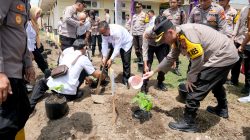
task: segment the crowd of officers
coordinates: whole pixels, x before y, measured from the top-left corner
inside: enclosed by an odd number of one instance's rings
[[[74,5],[66,7],[60,22],[59,32],[62,51],[73,46],[74,42],[79,39],[83,40],[85,46],[91,46],[92,52],[92,56],[95,56],[95,49],[97,43],[99,48],[99,54],[102,55],[102,63],[109,68],[120,53],[123,64],[123,84],[129,88],[128,80],[131,72],[130,68],[131,52],[132,46],[134,46],[136,57],[135,63],[143,64],[143,72],[145,77],[149,78],[158,71],[157,84],[156,88],[165,92],[167,88],[163,82],[165,73],[172,68],[177,75],[181,75],[179,68],[180,61],[177,54],[185,54],[189,56],[190,64],[187,74],[187,89],[190,93],[187,100],[183,121],[169,124],[171,128],[183,131],[197,131],[194,119],[199,105],[199,101],[203,100],[210,90],[213,90],[218,102],[217,107],[208,107],[208,111],[224,118],[228,118],[227,102],[225,91],[223,85],[228,73],[231,68],[231,77],[229,84],[238,86],[241,63],[244,58],[245,70],[245,86],[241,93],[249,94],[250,86],[249,60],[250,58],[249,38],[248,30],[250,13],[249,6],[244,7],[239,14],[234,8],[229,5],[229,0],[219,0],[219,4],[213,3],[212,0],[200,0],[200,4],[194,7],[188,16],[177,0],[169,0],[170,8],[162,12],[156,17],[153,10],[149,10],[147,13],[143,12],[143,6],[140,2],[135,4],[135,13],[132,18],[126,15],[126,23],[125,27],[118,25],[110,24],[109,10],[105,9],[105,21],[101,21],[93,10],[83,12],[86,7],[85,0],[77,0]],[[29,0],[9,0],[7,1],[0,1],[0,139],[14,139],[17,132],[23,128],[31,112],[30,105],[26,92],[25,81],[29,81],[34,80],[35,74],[30,55],[27,49],[26,32],[26,23],[29,18]],[[156,71],[152,71],[151,67],[154,57],[154,53],[160,64]],[[147,83],[146,79],[141,89],[144,92],[148,92]],[[194,47],[195,51],[189,52],[188,48],[184,47],[189,45]],[[205,66],[206,68],[200,71],[197,66]],[[209,65],[204,62],[213,59]],[[205,64],[201,65],[200,59],[201,57]],[[222,49],[216,53],[217,47]],[[238,58],[238,52],[242,57]],[[200,82],[202,75],[204,79]],[[212,78],[217,78],[214,82]]]

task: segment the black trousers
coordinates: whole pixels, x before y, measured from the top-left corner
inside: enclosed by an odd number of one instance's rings
[[[101,35],[92,35],[91,38],[92,54],[93,55],[95,54],[96,44],[96,40],[98,44],[98,49],[100,54],[101,54],[102,44],[102,39]]]
[[[0,139],[3,140],[14,140],[17,133],[20,130],[25,126],[25,124],[29,117],[31,109],[30,108],[30,104],[27,96],[26,89],[24,82],[25,81],[21,79],[9,78],[9,79],[12,89],[13,94],[12,95],[8,95],[7,100],[0,105]]]
[[[196,115],[196,112],[200,106],[200,101],[202,101],[208,94],[211,90],[216,98],[218,103],[218,105],[222,107],[226,105],[227,102],[225,89],[224,89],[223,85],[226,81],[227,80],[227,76],[229,72],[233,65],[230,65],[230,66],[215,68],[213,67],[209,67],[203,70],[199,73],[197,82],[193,83],[196,87],[193,92],[188,93],[186,101],[185,112],[187,114],[192,115]]]
[[[60,38],[61,48],[62,51],[67,48],[72,47],[73,44],[76,39],[75,38],[71,38],[64,36],[60,35],[59,38]]]
[[[143,36],[141,35],[133,35],[133,45],[135,49],[135,53],[138,59],[142,62],[143,61],[142,58],[142,46]]]
[[[245,88],[249,90],[250,90],[250,51],[245,50],[244,53],[246,57],[244,60],[245,74]]]
[[[154,54],[155,54],[159,63],[166,57],[170,50],[170,49],[169,45],[165,44],[162,45],[157,47],[151,46],[149,46],[148,53],[148,58],[147,65],[149,68],[150,71],[151,69],[154,58]],[[161,71],[157,73],[159,74],[158,75],[157,77],[158,83],[160,83],[164,81],[165,79],[165,73]],[[149,80],[147,79],[145,80],[144,81],[144,85],[148,85],[147,84]],[[145,73],[145,71],[142,72]]]
[[[241,64],[243,59],[242,58],[241,56],[240,58],[234,65],[231,70],[231,82],[237,84],[238,84],[239,80],[237,79],[239,79]],[[241,44],[235,42],[236,49],[237,48],[239,48]]]
[[[123,77],[122,82],[124,83],[128,82],[129,76],[130,78],[131,70],[131,55],[132,47],[126,52],[122,49],[120,49],[120,53],[123,65]],[[109,54],[107,60],[110,58],[113,52],[113,48],[112,44],[109,44],[110,53]]]
[[[38,49],[36,47],[34,51],[32,51],[32,52],[34,56],[34,59],[38,66],[41,70],[44,74],[45,72],[45,70],[48,69],[48,65],[47,61],[46,61],[41,53],[42,52]]]

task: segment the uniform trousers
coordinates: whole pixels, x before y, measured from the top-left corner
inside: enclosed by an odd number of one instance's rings
[[[133,35],[133,45],[135,49],[135,53],[139,62],[140,62],[144,61],[142,59],[142,46],[143,36],[141,35]]]
[[[229,72],[233,65],[229,65],[231,66],[219,67],[208,67],[204,69],[198,74],[198,78],[197,80],[194,84],[196,87],[193,92],[189,92],[187,95],[185,110],[185,113],[188,115],[196,115],[196,112],[200,106],[200,101],[202,101],[208,94],[211,90],[217,100],[219,106],[223,108],[223,106],[225,106],[227,101],[226,97],[226,93],[224,88],[223,85],[226,81],[227,80],[227,76]]]
[[[61,49],[62,51],[67,48],[72,47],[73,44],[76,39],[75,38],[71,38],[64,36],[60,35],[59,38],[60,36]]]
[[[167,44],[163,44],[157,47],[153,46],[149,46],[148,51],[148,58],[147,65],[149,68],[150,71],[151,69],[154,58],[154,54],[155,54],[159,63],[166,57],[170,50],[169,44],[168,46]],[[158,83],[160,83],[164,81],[165,79],[165,73],[161,71],[157,73],[159,74],[158,75],[157,77]],[[147,84],[149,80],[147,79],[144,80],[144,85],[148,85]],[[145,71],[142,72],[145,73]]]
[[[0,105],[0,139],[3,140],[14,140],[17,133],[20,130],[25,126],[25,124],[29,117],[31,111],[30,107],[30,103],[26,92],[26,87],[24,83],[24,80],[20,79],[13,78],[9,78],[9,79],[12,89],[13,94],[12,95],[8,95],[7,100]]]

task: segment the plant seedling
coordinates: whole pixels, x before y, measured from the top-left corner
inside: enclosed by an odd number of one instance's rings
[[[149,112],[152,108],[153,106],[152,99],[153,98],[149,95],[144,94],[146,93],[140,92],[132,99],[132,103],[134,103],[138,104],[139,108],[142,110]]]

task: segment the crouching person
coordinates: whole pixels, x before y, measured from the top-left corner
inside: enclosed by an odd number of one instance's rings
[[[36,104],[37,104],[38,100],[42,98],[45,92],[49,89],[53,89],[53,91],[65,96],[68,101],[71,101],[81,97],[83,94],[83,92],[79,90],[80,85],[84,82],[84,80],[87,76],[91,75],[96,78],[99,78],[101,74],[101,71],[95,69],[88,57],[84,55],[86,50],[85,49],[85,44],[83,40],[76,40],[73,45],[73,47],[70,47],[64,50],[60,59],[59,64],[60,65],[65,65],[69,67],[67,74],[57,78],[52,78],[51,76],[47,79],[43,79],[38,82],[35,86],[33,90],[32,97],[31,95],[30,101],[32,109],[34,109]],[[56,87],[61,87],[60,86],[62,87],[59,92]],[[103,79],[105,79],[105,75],[102,75]]]
[[[169,20],[165,20],[153,29],[157,35],[157,41],[162,41],[169,44],[179,44],[173,47],[167,57],[159,64],[158,68],[154,71],[147,72],[144,76],[146,79],[154,75],[152,74],[162,71],[166,73],[170,70],[173,63],[178,57],[180,53],[188,57],[191,61],[191,66],[190,70],[187,75],[186,87],[188,91],[184,113],[184,120],[177,122],[170,122],[169,127],[176,130],[188,132],[197,132],[197,124],[195,123],[196,113],[200,105],[200,101],[202,101],[208,94],[211,90],[217,100],[218,104],[216,107],[207,106],[207,111],[214,114],[224,118],[228,118],[228,109],[225,88],[224,90],[223,84],[226,82],[228,73],[235,62],[237,62],[239,58],[235,47],[233,42],[226,36],[213,29],[209,27],[204,25],[194,24],[187,24],[175,26]]]

